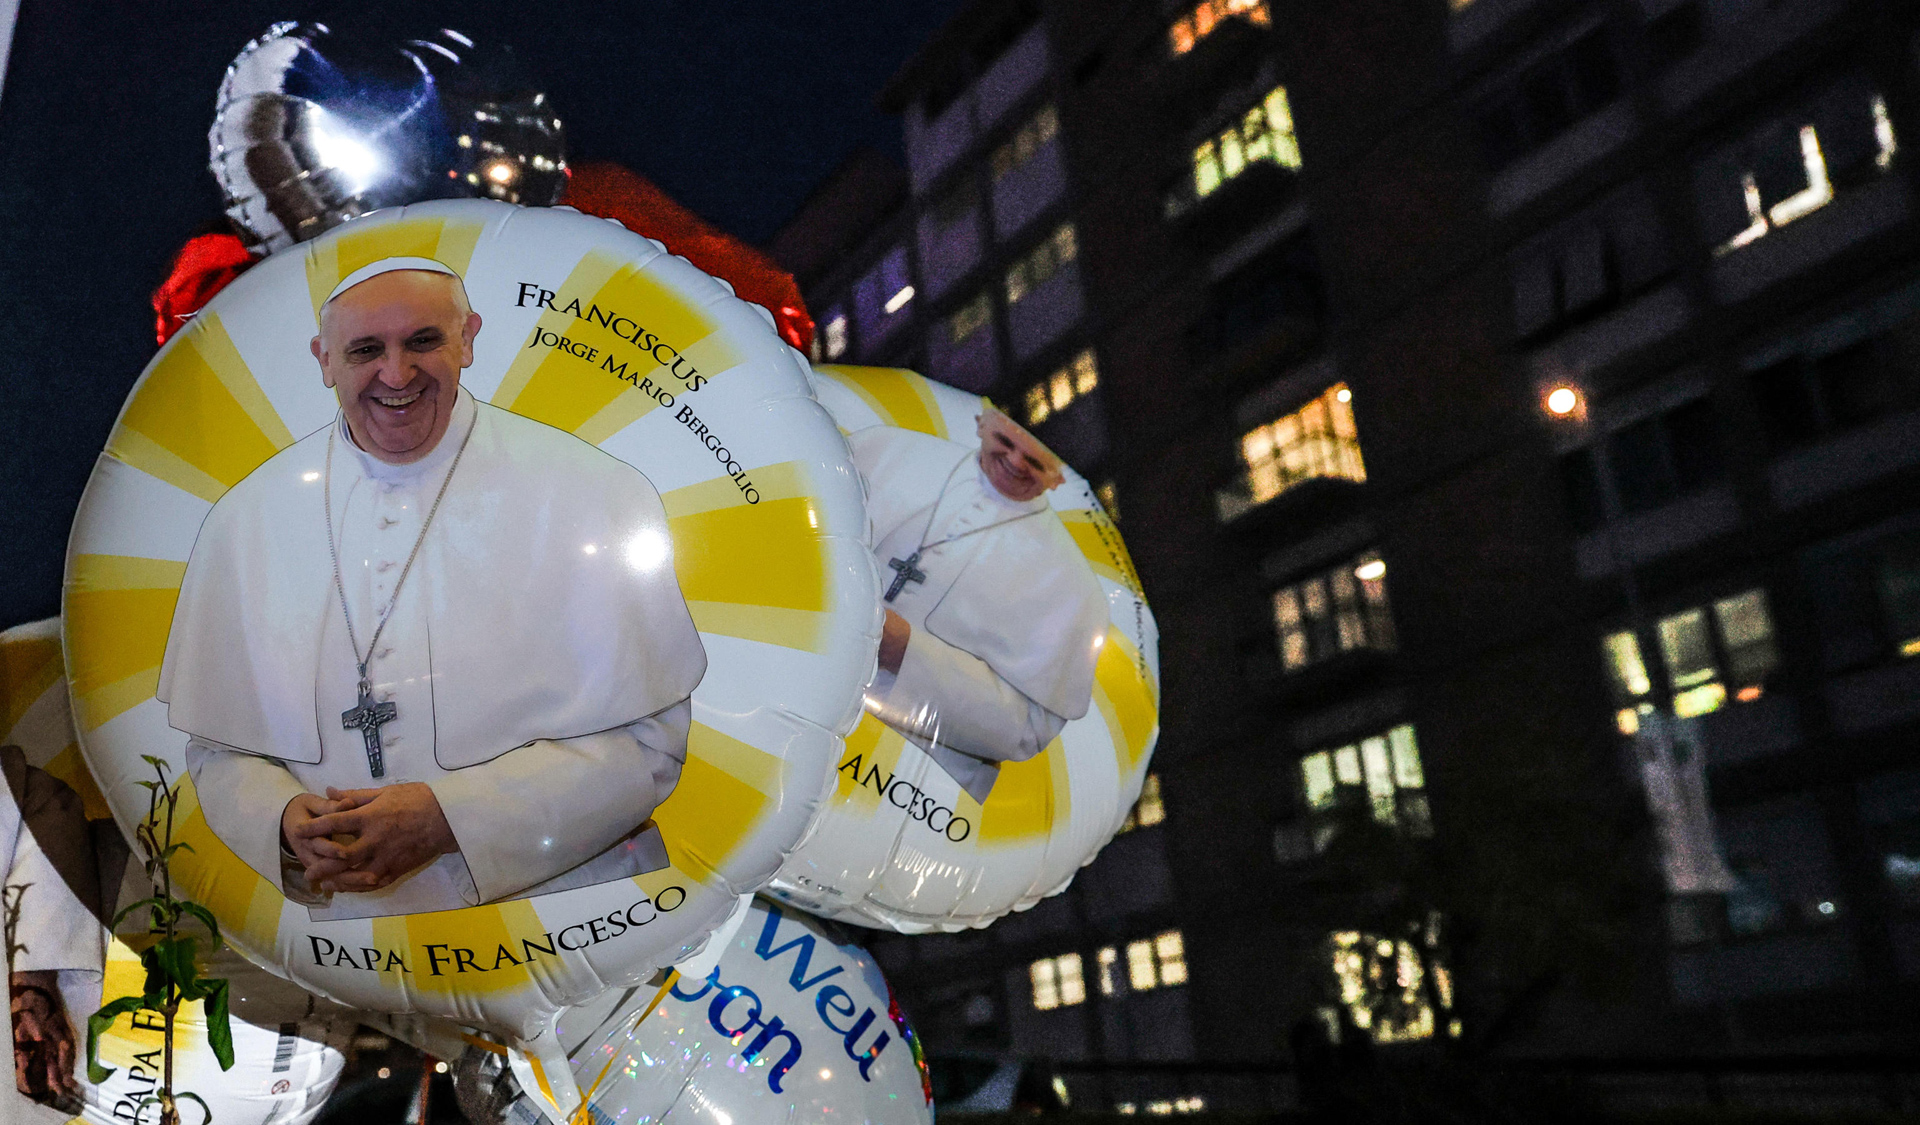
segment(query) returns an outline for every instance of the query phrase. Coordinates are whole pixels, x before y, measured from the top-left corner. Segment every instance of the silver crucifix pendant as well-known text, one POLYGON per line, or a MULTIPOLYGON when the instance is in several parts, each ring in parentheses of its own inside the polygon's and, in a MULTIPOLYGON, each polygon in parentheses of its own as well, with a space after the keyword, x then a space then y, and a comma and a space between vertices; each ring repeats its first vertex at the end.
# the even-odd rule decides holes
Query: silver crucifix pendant
POLYGON ((363 736, 371 776, 377 778, 384 777, 384 762, 381 726, 397 718, 397 705, 390 701, 375 703, 369 681, 364 677, 364 670, 359 684, 357 705, 341 714, 343 729, 359 729, 363 736))

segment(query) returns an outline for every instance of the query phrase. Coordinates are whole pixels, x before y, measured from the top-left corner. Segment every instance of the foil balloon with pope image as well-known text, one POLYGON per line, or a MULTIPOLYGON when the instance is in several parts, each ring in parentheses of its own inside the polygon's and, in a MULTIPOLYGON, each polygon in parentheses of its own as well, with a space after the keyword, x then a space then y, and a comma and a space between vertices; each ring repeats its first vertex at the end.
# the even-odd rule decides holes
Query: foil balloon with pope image
MULTIPOLYGON (((108 997, 141 993, 145 974, 136 951, 151 943, 145 910, 133 912, 112 932, 104 921, 155 893, 113 826, 110 810, 78 750, 62 656, 60 620, 50 619, 0 631, 0 745, 20 748, 29 767, 43 771, 73 792, 92 830, 83 861, 89 870, 70 887, 43 879, 20 891, 20 907, 40 924, 88 931, 97 972, 62 972, 59 980, 66 1017, 78 1043, 84 1043, 87 1016, 108 997)), ((345 1067, 344 1049, 358 1022, 357 1015, 316 998, 223 949, 211 957, 203 972, 229 981, 232 1066, 223 1069, 209 1042, 204 1001, 185 1001, 176 1015, 173 1066, 174 1090, 192 1092, 221 1125, 305 1125, 321 1114, 345 1067)), ((109 1073, 95 1083, 78 1051, 72 1073, 77 1095, 53 1121, 72 1119, 92 1125, 155 1121, 157 1110, 148 1102, 162 1073, 162 1025, 150 1012, 117 1016, 99 1035, 97 1058, 109 1073)), ((38 931, 26 941, 40 943, 38 931)))
POLYGON ((545 1074, 543 1112, 561 1121, 579 1105, 551 1025, 564 1006, 643 979, 697 950, 743 894, 764 884, 809 826, 872 667, 880 620, 858 478, 834 423, 813 399, 804 360, 774 334, 771 314, 620 225, 561 209, 453 199, 368 214, 249 268, 169 342, 134 385, 82 500, 70 542, 62 624, 78 746, 123 831, 145 815, 146 754, 164 759, 179 787, 175 892, 207 906, 241 955, 307 990, 354 1009, 419 1014, 496 1035, 532 1073, 545 1074))
POLYGON ((846 435, 865 486, 883 622, 875 675, 864 690, 864 714, 835 770, 834 788, 816 833, 785 862, 769 893, 825 917, 912 933, 979 926, 1061 890, 1115 833, 1139 796, 1158 731, 1158 631, 1118 531, 1089 484, 1024 428, 989 402, 905 370, 825 365, 814 370, 817 394, 846 435))

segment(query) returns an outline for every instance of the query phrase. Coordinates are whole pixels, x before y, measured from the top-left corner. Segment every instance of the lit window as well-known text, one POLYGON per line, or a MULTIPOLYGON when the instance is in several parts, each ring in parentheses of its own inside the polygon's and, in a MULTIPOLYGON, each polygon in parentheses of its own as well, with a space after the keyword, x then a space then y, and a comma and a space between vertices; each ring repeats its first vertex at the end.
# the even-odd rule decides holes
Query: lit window
POLYGON ((962 342, 989 323, 991 318, 991 309, 988 295, 983 292, 961 307, 948 318, 947 324, 950 339, 955 345, 962 342))
POLYGON ((1303 787, 1313 828, 1313 850, 1322 852, 1338 832, 1340 810, 1365 804, 1374 820, 1417 837, 1432 836, 1431 814, 1424 788, 1424 773, 1412 724, 1404 724, 1356 743, 1311 754, 1300 760, 1303 787))
POLYGON ((1631 736, 1638 732, 1642 715, 1651 710, 1651 704, 1644 702, 1652 687, 1636 635, 1629 630, 1607 635, 1602 642, 1612 697, 1616 705, 1616 724, 1622 735, 1631 736))
POLYGON ((1051 1010, 1055 1008, 1080 1004, 1085 1000, 1085 990, 1079 953, 1069 953, 1032 962, 1030 966, 1033 1004, 1037 1010, 1051 1010))
POLYGON ((1010 305, 1016 303, 1050 279, 1067 264, 1073 262, 1077 256, 1077 241, 1073 224, 1062 225, 1009 268, 1005 278, 1006 299, 1010 305))
POLYGON ((1118 994, 1121 990, 1117 974, 1118 970, 1118 954, 1116 948, 1109 946, 1098 951, 1097 958, 1098 985, 1102 996, 1112 996, 1118 994))
POLYGON ((1092 392, 1098 386, 1098 374, 1094 354, 1090 348, 1075 356, 1071 361, 1054 372, 1044 381, 1029 389, 1026 398, 1028 425, 1037 425, 1069 406, 1074 400, 1092 392))
MULTIPOLYGON (((1398 939, 1352 931, 1335 932, 1328 939, 1330 966, 1341 1002, 1353 1026, 1367 1033, 1375 1043, 1394 1043, 1432 1038, 1438 1025, 1434 1001, 1438 1001, 1441 1016, 1452 1010, 1451 975, 1437 955, 1437 926, 1413 926, 1407 938, 1398 939)), ((1337 1034, 1341 1023, 1336 1012, 1325 1012, 1322 1017, 1337 1034)), ((1448 1034, 1458 1036, 1457 1020, 1448 1023, 1448 1034)))
POLYGON ((1143 782, 1141 795, 1129 812, 1119 831, 1123 833, 1137 828, 1150 827, 1160 824, 1165 820, 1165 812, 1157 773, 1148 773, 1143 782))
POLYGON ((1187 14, 1173 21, 1173 26, 1167 29, 1167 37, 1175 55, 1184 55, 1226 21, 1238 17, 1257 27, 1271 27, 1273 18, 1267 14, 1267 0, 1201 0, 1187 14))
MULTIPOLYGON (((1765 590, 1753 589, 1706 604, 1687 608, 1658 619, 1655 630, 1658 652, 1672 695, 1672 713, 1681 719, 1709 713, 1724 707, 1730 699, 1744 703, 1762 697, 1765 680, 1778 665, 1779 655, 1765 590)), ((1628 630, 1603 637, 1602 647, 1620 733, 1632 737, 1639 729, 1642 717, 1652 710, 1652 683, 1637 636, 1628 630)))
POLYGON ((1188 978, 1182 934, 1177 930, 1164 932, 1152 938, 1130 942, 1126 945, 1127 983, 1132 991, 1138 992, 1184 984, 1188 978))
POLYGON ((1395 640, 1385 585, 1386 565, 1376 552, 1367 552, 1324 573, 1276 591, 1272 597, 1283 669, 1290 673, 1352 650, 1393 651, 1395 640))
POLYGON ((824 353, 828 361, 836 360, 844 356, 848 349, 849 342, 848 319, 843 309, 836 307, 829 310, 823 327, 824 353))
POLYGON ((1014 137, 994 150, 990 159, 993 177, 997 180, 1030 160, 1036 152, 1058 134, 1058 119, 1054 105, 1048 104, 1042 108, 1015 133, 1014 137))
POLYGON ((897 247, 890 251, 865 275, 855 283, 853 296, 854 318, 865 340, 872 340, 895 324, 897 316, 911 300, 914 294, 906 247, 897 247))
POLYGON ((1363 482, 1366 478, 1348 387, 1339 383, 1295 411, 1245 434, 1240 449, 1245 466, 1248 506, 1265 503, 1294 486, 1310 479, 1329 478, 1363 482))
POLYGON ((1095 489, 1096 495, 1106 511, 1110 519, 1117 523, 1120 519, 1120 515, 1117 502, 1117 492, 1115 482, 1108 480, 1097 485, 1095 489))
POLYGON ((1187 969, 1184 957, 1184 945, 1181 933, 1176 930, 1160 934, 1154 940, 1154 952, 1159 965, 1161 985, 1170 987, 1184 984, 1187 979, 1187 969))
MULTIPOLYGON (((1835 175, 1857 171, 1852 167, 1835 168, 1830 165, 1832 135, 1824 145, 1818 125, 1804 122, 1788 134, 1768 133, 1755 143, 1748 154, 1749 168, 1741 173, 1738 185, 1747 221, 1745 225, 1715 247, 1716 256, 1732 252, 1827 205, 1835 198, 1835 175), (1783 174, 1784 169, 1798 164, 1793 173, 1783 174)), ((1863 140, 1870 129, 1873 170, 1880 172, 1889 170, 1898 147, 1884 97, 1873 93, 1852 120, 1833 120, 1826 128, 1841 135, 1858 132, 1863 140)))
POLYGON ((1256 163, 1266 161, 1288 169, 1298 170, 1302 163, 1286 90, 1277 86, 1258 104, 1246 111, 1238 121, 1214 137, 1197 146, 1192 157, 1192 189, 1195 198, 1203 198, 1256 163))

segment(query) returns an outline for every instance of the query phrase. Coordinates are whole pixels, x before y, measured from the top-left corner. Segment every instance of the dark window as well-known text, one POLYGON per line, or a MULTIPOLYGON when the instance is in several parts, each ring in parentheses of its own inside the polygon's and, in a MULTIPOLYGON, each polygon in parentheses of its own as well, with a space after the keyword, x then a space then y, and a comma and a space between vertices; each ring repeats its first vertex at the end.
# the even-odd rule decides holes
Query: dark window
POLYGON ((1647 28, 1647 42, 1654 67, 1664 67, 1692 54, 1705 43, 1705 22, 1701 4, 1696 0, 1685 1, 1650 21, 1647 28))
POLYGON ((1874 421, 1900 408, 1905 391, 1892 337, 1883 335, 1855 342, 1823 355, 1795 354, 1752 373, 1750 380, 1769 443, 1776 452, 1804 446, 1829 435, 1874 421))
POLYGON ((1040 13, 1038 0, 1022 0, 974 44, 971 52, 978 70, 984 71, 1031 26, 1037 22, 1040 13))
MULTIPOLYGON (((1718 479, 1723 471, 1716 415, 1709 399, 1701 398, 1638 421, 1613 433, 1607 440, 1607 461, 1623 514, 1634 514, 1663 506, 1718 479)), ((1562 476, 1568 490, 1570 511, 1577 525, 1586 529, 1598 526, 1601 494, 1593 462, 1584 450, 1562 457, 1562 476)))
POLYGON ((1641 185, 1633 185, 1602 205, 1568 219, 1515 254, 1511 264, 1517 333, 1524 342, 1538 341, 1605 314, 1671 275, 1674 260, 1651 200, 1641 185))
POLYGON ((1224 350, 1248 339, 1283 314, 1319 318, 1322 306, 1322 289, 1317 257, 1308 236, 1302 232, 1213 286, 1207 313, 1193 327, 1193 345, 1202 353, 1224 350))
POLYGON ((1902 656, 1920 655, 1920 536, 1908 536, 1881 548, 1875 561, 1875 583, 1882 630, 1890 649, 1902 656))
POLYGON ((1586 532, 1595 530, 1604 524, 1604 505, 1598 476, 1590 450, 1582 448, 1563 455, 1559 459, 1559 466, 1568 506, 1569 516, 1577 532, 1586 532))
POLYGON ((1604 29, 1596 28, 1555 54, 1535 64, 1488 100, 1481 113, 1483 139, 1489 162, 1498 168, 1550 141, 1580 121, 1613 101, 1620 93, 1620 75, 1612 44, 1604 29))

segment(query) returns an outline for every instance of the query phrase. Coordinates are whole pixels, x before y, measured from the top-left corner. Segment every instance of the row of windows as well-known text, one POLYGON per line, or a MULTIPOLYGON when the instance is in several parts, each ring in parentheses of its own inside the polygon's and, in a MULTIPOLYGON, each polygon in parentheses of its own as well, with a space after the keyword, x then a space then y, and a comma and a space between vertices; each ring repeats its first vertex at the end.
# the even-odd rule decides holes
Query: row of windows
POLYGON ((1045 144, 1057 136, 1059 129, 1058 116, 1055 108, 1050 102, 1037 111, 1035 115, 1021 126, 1009 140, 993 150, 989 162, 993 178, 997 181, 1031 160, 1045 144))
MULTIPOLYGON (((1683 718, 1709 713, 1723 707, 1730 698, 1743 702, 1761 698, 1766 678, 1780 663, 1774 627, 1765 591, 1753 589, 1703 605, 1689 607, 1658 619, 1654 633, 1674 715, 1683 718)), ((1654 687, 1637 633, 1629 629, 1604 636, 1602 647, 1621 732, 1630 736, 1639 729, 1641 717, 1651 710, 1654 687)))
MULTIPOLYGON (((1128 942, 1124 947, 1124 973, 1121 948, 1110 946, 1100 949, 1095 956, 1096 982, 1102 996, 1110 997, 1185 984, 1188 976, 1182 933, 1171 929, 1149 938, 1128 942)), ((1081 954, 1072 952, 1031 962, 1029 972, 1033 1008, 1044 1011, 1081 1004, 1088 996, 1081 954)))
POLYGON ((1169 29, 1169 44, 1172 54, 1178 56, 1188 52, 1228 20, 1238 18, 1260 27, 1270 27, 1271 21, 1267 0, 1200 0, 1173 22, 1169 29))
POLYGON ((1025 401, 1028 425, 1043 424, 1051 416, 1064 410, 1077 399, 1091 393, 1098 385, 1098 372, 1093 351, 1086 348, 1042 382, 1029 389, 1025 401))
MULTIPOLYGON (((1885 99, 1856 76, 1836 83, 1738 140, 1699 159, 1694 170, 1694 189, 1705 241, 1716 257, 1727 255, 1832 204, 1842 193, 1888 172, 1899 149, 1885 99)), ((1608 203, 1576 216, 1516 254, 1513 263, 1516 326, 1522 341, 1534 341, 1606 312, 1671 272, 1674 262, 1644 188, 1635 184, 1608 203)), ((1586 38, 1600 43, 1597 30, 1586 38)))
POLYGON ((1457 1037, 1461 1032, 1460 1020, 1449 1017, 1454 1006, 1452 976, 1435 949, 1437 922, 1425 926, 1413 928, 1407 937, 1397 938, 1357 931, 1337 931, 1329 936, 1327 950, 1341 1009, 1323 1008, 1320 1013, 1332 1041, 1340 1043, 1346 1023, 1380 1044, 1432 1039, 1444 1018, 1448 1036, 1457 1037))
POLYGON ((1191 169, 1166 197, 1165 211, 1168 218, 1175 218, 1234 179, 1263 162, 1294 172, 1302 167, 1302 159, 1286 89, 1277 85, 1219 132, 1196 145, 1190 157, 1191 169))
MULTIPOLYGON (((867 340, 885 335, 918 294, 911 280, 906 247, 895 247, 853 285, 852 326, 867 340)), ((1026 164, 1059 134, 1057 109, 1050 103, 1042 107, 989 155, 989 165, 996 181, 1026 164)), ((1076 249, 1072 227, 1068 225, 1057 229, 1049 239, 1014 264, 1006 275, 1006 288, 1010 304, 1058 270, 1060 262, 1073 260, 1076 249)), ((834 305, 822 318, 817 358, 832 362, 846 357, 852 342, 847 309, 834 305)), ((931 217, 941 226, 950 226, 970 217, 978 205, 978 192, 968 179, 930 208, 931 217)), ((956 343, 990 322, 990 303, 983 292, 947 318, 950 336, 956 343)))
POLYGON ((1139 828, 1152 827, 1164 822, 1166 815, 1158 775, 1151 772, 1144 778, 1141 795, 1130 810, 1118 831, 1123 833, 1139 828))
POLYGON ((1319 751, 1303 758, 1299 766, 1314 836, 1314 851, 1323 850, 1337 829, 1337 813, 1343 809, 1366 806, 1375 822, 1423 839, 1433 834, 1431 815, 1425 792, 1424 773, 1412 724, 1401 724, 1386 732, 1335 749, 1319 751))
POLYGON ((1263 504, 1306 480, 1328 478, 1364 482, 1366 475, 1351 404, 1352 393, 1344 383, 1334 385, 1299 408, 1243 435, 1240 452, 1246 469, 1246 484, 1253 504, 1263 504))
POLYGON ((1282 670, 1291 673, 1348 652, 1363 650, 1390 652, 1395 648, 1394 629, 1385 585, 1386 565, 1377 552, 1370 551, 1322 573, 1276 590, 1272 597, 1282 670))

